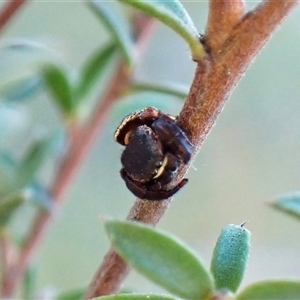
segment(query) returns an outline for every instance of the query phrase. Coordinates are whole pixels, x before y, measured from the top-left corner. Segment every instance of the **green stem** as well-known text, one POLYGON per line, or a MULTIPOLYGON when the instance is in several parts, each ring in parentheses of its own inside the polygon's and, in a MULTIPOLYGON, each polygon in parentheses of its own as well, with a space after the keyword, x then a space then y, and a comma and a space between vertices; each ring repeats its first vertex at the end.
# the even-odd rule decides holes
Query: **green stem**
POLYGON ((156 92, 161 94, 165 94, 183 99, 187 98, 188 92, 188 87, 185 87, 176 85, 176 87, 173 83, 173 86, 169 84, 170 85, 162 85, 154 83, 134 83, 129 87, 129 92, 156 92))

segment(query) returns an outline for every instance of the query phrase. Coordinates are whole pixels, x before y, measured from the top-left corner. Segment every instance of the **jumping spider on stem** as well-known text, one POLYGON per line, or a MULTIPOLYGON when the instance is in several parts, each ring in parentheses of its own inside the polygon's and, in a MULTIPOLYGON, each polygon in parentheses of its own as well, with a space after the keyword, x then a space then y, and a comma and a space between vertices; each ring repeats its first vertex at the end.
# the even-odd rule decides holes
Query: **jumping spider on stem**
POLYGON ((185 133, 180 127, 176 121, 175 117, 165 114, 153 107, 148 107, 143 110, 137 111, 125 117, 116 131, 114 136, 116 141, 125 147, 121 157, 123 167, 120 172, 122 177, 125 182, 127 187, 133 194, 141 199, 154 200, 161 200, 169 198, 185 185, 189 181, 185 178, 180 181, 178 185, 171 189, 167 190, 164 186, 173 180, 180 163, 187 164, 190 160, 193 147, 185 133))

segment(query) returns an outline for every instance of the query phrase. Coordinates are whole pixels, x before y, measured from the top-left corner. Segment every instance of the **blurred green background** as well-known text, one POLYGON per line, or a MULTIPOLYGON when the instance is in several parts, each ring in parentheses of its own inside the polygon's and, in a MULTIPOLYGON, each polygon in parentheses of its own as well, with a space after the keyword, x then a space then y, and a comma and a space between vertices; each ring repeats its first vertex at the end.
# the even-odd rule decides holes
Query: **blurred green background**
MULTIPOLYGON (((300 8, 297 7, 277 31, 258 56, 235 90, 216 123, 188 174, 189 184, 177 195, 158 226, 180 237, 200 254, 208 266, 215 242, 221 229, 231 222, 237 224, 247 221, 247 227, 252 233, 252 246, 248 269, 242 285, 265 278, 300 277, 300 247, 299 222, 273 210, 266 205, 277 196, 300 188, 300 22, 300 8)), ((119 175, 121 147, 113 141, 114 130, 123 117, 135 108, 153 105, 173 114, 179 113, 183 101, 165 97, 140 94, 120 100, 112 111, 106 125, 66 196, 62 209, 56 212, 53 223, 47 232, 43 244, 34 260, 38 268, 38 289, 61 290, 87 286, 110 245, 104 233, 101 219, 108 216, 124 219, 135 199, 125 186, 119 175)), ((84 2, 33 1, 25 5, 8 25, 2 34, 0 44, 12 39, 30 39, 56 50, 55 59, 60 60, 71 70, 77 69, 95 49, 109 40, 109 36, 84 2)), ((136 72, 136 78, 153 81, 165 81, 188 86, 192 82, 195 66, 189 56, 188 48, 178 35, 159 23, 136 72)), ((2 112, 1 119, 11 123, 11 129, 0 136, 1 149, 8 149, 20 155, 29 134, 35 134, 36 128, 51 132, 61 125, 60 117, 47 91, 41 91, 25 103, 20 103, 11 111, 2 112)), ((19 72, 30 72, 35 69, 27 62, 46 59, 44 54, 10 54, 0 56, 0 76, 8 77, 19 72)), ((204 31, 207 18, 208 1, 182 1, 200 32, 204 31)), ((126 287, 141 292, 161 290, 133 272, 125 283, 126 287)), ((33 211, 25 208, 16 217, 13 228, 17 235, 24 231, 25 226, 33 211)), ((40 176, 41 180, 48 183, 51 172, 50 164, 40 176)), ((100 85, 89 101, 95 99, 104 87, 100 85)), ((247 1, 247 8, 253 7, 257 2, 247 1)), ((121 6, 110 3, 121 11, 121 6)))

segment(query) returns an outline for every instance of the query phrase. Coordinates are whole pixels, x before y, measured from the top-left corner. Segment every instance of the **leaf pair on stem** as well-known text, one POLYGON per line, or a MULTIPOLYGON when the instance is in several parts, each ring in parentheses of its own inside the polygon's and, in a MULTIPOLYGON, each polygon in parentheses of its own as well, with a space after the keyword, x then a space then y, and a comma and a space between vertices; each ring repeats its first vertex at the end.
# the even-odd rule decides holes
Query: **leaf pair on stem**
MULTIPOLYGON (((271 280, 254 283, 235 294, 242 280, 247 264, 250 247, 250 233, 243 225, 229 225, 223 229, 216 244, 212 257, 210 271, 204 266, 201 259, 181 241, 169 234, 135 222, 107 221, 105 227, 113 245, 118 253, 134 268, 146 277, 180 298, 193 300, 222 299, 250 300, 257 299, 261 300, 274 299, 300 299, 300 281, 282 280, 271 280)), ((121 294, 98 298, 103 300, 152 299, 175 299, 168 296, 158 295, 147 295, 121 294)))

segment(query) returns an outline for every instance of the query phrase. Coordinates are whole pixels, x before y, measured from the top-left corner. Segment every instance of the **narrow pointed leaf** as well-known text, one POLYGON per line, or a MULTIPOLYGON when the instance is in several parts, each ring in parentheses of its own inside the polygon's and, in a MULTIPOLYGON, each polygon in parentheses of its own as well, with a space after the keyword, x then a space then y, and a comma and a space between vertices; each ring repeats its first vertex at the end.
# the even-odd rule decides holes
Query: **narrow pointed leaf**
POLYGON ((169 291, 183 298, 192 299, 201 299, 210 295, 212 291, 213 285, 211 275, 204 267, 200 259, 186 246, 181 242, 173 237, 147 226, 137 223, 132 222, 110 221, 106 223, 106 230, 117 252, 133 267, 149 279, 165 288, 169 291))
POLYGON ((54 100, 64 115, 69 116, 73 114, 76 108, 74 104, 75 104, 73 98, 72 92, 72 88, 67 75, 64 70, 60 67, 53 64, 50 64, 44 67, 42 71, 42 75, 46 85, 54 100))
POLYGON ((176 300, 176 299, 170 296, 164 295, 146 294, 117 294, 119 295, 102 296, 104 297, 93 298, 92 300, 134 300, 176 300))
POLYGON ((0 197, 1 197, 5 194, 9 193, 13 184, 16 166, 15 162, 13 160, 8 154, 4 153, 0 153, 0 197))
POLYGON ((23 281, 22 298, 23 299, 34 299, 34 295, 35 287, 37 280, 37 271, 35 267, 31 265, 27 268, 23 281))
POLYGON ((3 98, 7 101, 12 102, 23 101, 34 95, 37 91, 39 91, 42 86, 42 82, 41 78, 37 76, 34 76, 29 78, 23 79, 0 88, 0 92, 3 98))
POLYGON ((121 17, 116 14, 116 12, 111 9, 107 4, 102 1, 97 1, 93 0, 88 3, 92 10, 99 19, 106 27, 117 44, 121 51, 128 65, 132 65, 134 61, 134 48, 132 38, 126 23, 124 23, 121 17))
POLYGON ((36 40, 32 40, 25 38, 11 38, 0 44, 0 51, 9 51, 9 52, 13 51, 36 55, 35 56, 35 60, 38 53, 40 53, 44 54, 48 59, 57 60, 59 60, 58 61, 62 59, 61 52, 53 48, 42 42, 40 42, 36 40))
POLYGON ((28 184, 32 183, 35 177, 37 172, 43 163, 49 148, 49 142, 44 140, 38 140, 32 144, 22 160, 18 166, 16 171, 15 186, 19 188, 25 188, 28 184))
POLYGON ((16 194, 12 194, 4 198, 0 199, 0 228, 5 228, 11 219, 14 213, 23 203, 26 199, 25 195, 22 193, 18 193, 16 194))
POLYGON ((161 0, 157 1, 137 0, 119 0, 119 1, 130 5, 159 20, 179 34, 180 36, 184 38, 189 45, 192 55, 193 59, 197 61, 201 59, 204 53, 203 47, 199 39, 199 34, 192 21, 190 17, 182 5, 178 0, 161 0))
POLYGON ((236 225, 230 224, 222 230, 215 247, 211 263, 211 271, 215 280, 215 286, 219 289, 226 288, 234 292, 237 290, 243 278, 247 263, 250 247, 250 232, 242 225, 236 225))
POLYGON ((300 192, 298 191, 296 192, 290 193, 286 195, 284 195, 280 197, 276 200, 274 202, 270 203, 271 207, 272 207, 280 211, 295 217, 300 220, 300 192))
POLYGON ((187 97, 189 91, 188 87, 179 86, 179 85, 170 84, 166 83, 166 84, 145 83, 135 83, 130 86, 130 90, 133 92, 154 92, 167 95, 174 96, 179 98, 184 99, 187 97))
POLYGON ((80 101, 88 93, 90 89, 99 77, 103 72, 116 50, 116 44, 114 43, 102 48, 95 53, 87 62, 83 67, 81 74, 81 79, 79 83, 77 89, 76 96, 80 101))
POLYGON ((86 289, 75 289, 77 290, 73 290, 63 293, 56 297, 56 300, 79 300, 83 299, 83 297, 85 293, 86 289))
POLYGON ((300 299, 300 281, 278 280, 272 280, 268 281, 264 281, 255 283, 247 287, 243 290, 236 296, 236 300, 271 300, 269 299, 276 300, 293 300, 300 299))

